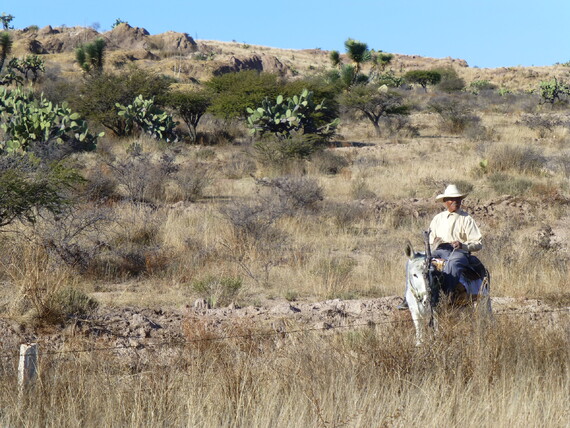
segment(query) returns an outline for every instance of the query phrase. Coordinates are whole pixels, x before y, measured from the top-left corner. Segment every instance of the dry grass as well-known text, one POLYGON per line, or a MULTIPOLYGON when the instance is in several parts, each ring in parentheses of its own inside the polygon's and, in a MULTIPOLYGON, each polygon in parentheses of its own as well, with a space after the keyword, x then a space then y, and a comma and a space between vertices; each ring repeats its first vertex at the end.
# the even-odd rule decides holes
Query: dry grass
MULTIPOLYGON (((349 298, 388 296, 403 294, 404 264, 403 246, 408 239, 420 248, 421 233, 441 207, 432 200, 450 181, 471 189, 464 208, 473 212, 485 238, 480 256, 491 272, 493 296, 548 299, 567 306, 568 293, 569 152, 567 131, 560 127, 542 134, 517 123, 530 104, 527 98, 512 105, 488 103, 476 111, 485 129, 472 134, 449 135, 439 129, 435 115, 416 111, 410 118, 420 135, 378 138, 367 122, 342 122, 338 147, 308 161, 268 167, 257 162, 241 129, 232 130, 234 144, 170 147, 142 138, 150 167, 139 168, 142 183, 161 187, 149 197, 130 197, 125 182, 112 184, 112 162, 125 156, 127 147, 140 140, 117 141, 106 137, 96 153, 76 157, 86 175, 95 178, 89 204, 99 203, 114 213, 109 225, 97 236, 77 235, 74 250, 97 248, 83 272, 46 250, 36 234, 45 225, 41 218, 35 228, 21 228, 25 233, 0 235, 2 270, 2 315, 35 317, 51 296, 68 287, 86 290, 103 305, 181 308, 202 296, 217 304, 259 305, 267 300, 349 298), (174 156, 173 165, 185 172, 180 175, 151 174, 163 155, 174 156), (196 171, 205 181, 198 191, 192 191, 196 171)), ((41 380, 20 405, 16 402, 12 360, 1 360, 0 424, 4 426, 278 426, 290 427, 449 426, 566 426, 568 418, 569 362, 568 324, 540 326, 521 319, 500 318, 485 332, 466 322, 451 323, 426 347, 413 349, 410 325, 388 324, 371 329, 223 341, 193 342, 184 347, 170 346, 59 356, 46 353, 42 360, 41 380)), ((168 58, 190 74, 203 65, 204 76, 227 55, 274 54, 305 72, 328 61, 326 52, 279 51, 237 43, 201 42, 215 59, 168 58)), ((458 72, 466 81, 488 79, 500 86, 523 88, 542 78, 543 69, 515 80, 516 70, 484 70, 459 67, 458 72)), ((186 340, 194 341, 232 332, 247 334, 263 327, 238 323, 218 332, 203 318, 185 323, 186 340)), ((399 56, 394 64, 419 69, 427 63, 399 56)), ((214 121, 204 124, 209 135, 226 135, 214 121)), ((89 346, 77 336, 67 346, 89 346)), ((61 70, 71 73, 69 64, 61 70)))
MULTIPOLYGON (((570 348, 567 335, 559 329, 542 328, 516 317, 503 317, 489 327, 456 320, 427 347, 413 348, 408 326, 395 324, 327 334, 311 332, 287 336, 273 335, 248 337, 217 341, 210 340, 220 335, 245 336, 260 332, 245 322, 229 325, 226 330, 214 332, 205 320, 189 319, 186 328, 187 346, 166 352, 162 346, 141 350, 130 349, 79 354, 44 354, 38 383, 17 403, 14 381, 4 376, 0 384, 1 424, 8 426, 98 426, 148 427, 161 426, 295 427, 446 426, 485 427, 532 426, 567 427, 570 348)), ((3 363, 2 372, 10 369, 3 363)))

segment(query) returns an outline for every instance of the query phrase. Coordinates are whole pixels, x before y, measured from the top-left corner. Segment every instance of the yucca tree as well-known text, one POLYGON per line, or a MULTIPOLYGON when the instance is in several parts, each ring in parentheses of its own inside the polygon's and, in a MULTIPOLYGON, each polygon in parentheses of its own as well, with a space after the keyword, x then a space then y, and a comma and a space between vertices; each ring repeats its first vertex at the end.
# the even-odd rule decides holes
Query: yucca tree
POLYGON ((14 29, 12 28, 14 27, 10 27, 10 23, 14 18, 14 16, 3 12, 1 16, 0 17, 0 21, 2 24, 4 30, 14 29))
POLYGON ((12 46, 12 40, 10 36, 7 32, 3 32, 1 33, 0 34, 0 72, 2 71, 5 61, 8 56, 11 52, 12 46))
POLYGON ((333 67, 337 67, 341 65, 341 61, 340 54, 338 51, 334 50, 330 52, 329 57, 330 60, 333 67))
POLYGON ((88 73, 101 73, 103 70, 103 66, 106 43, 104 39, 98 37, 94 42, 79 46, 76 50, 76 59, 81 68, 88 73))
POLYGON ((366 43, 364 43, 350 38, 345 41, 345 46, 348 57, 352 60, 355 65, 355 70, 357 74, 360 72, 363 63, 371 60, 371 54, 366 43))

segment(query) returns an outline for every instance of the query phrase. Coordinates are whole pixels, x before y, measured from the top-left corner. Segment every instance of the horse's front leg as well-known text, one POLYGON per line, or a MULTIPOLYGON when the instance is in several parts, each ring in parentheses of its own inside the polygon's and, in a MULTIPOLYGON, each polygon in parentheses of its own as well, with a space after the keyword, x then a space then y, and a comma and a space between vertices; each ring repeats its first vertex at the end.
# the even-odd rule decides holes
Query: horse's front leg
POLYGON ((423 338, 424 320, 419 308, 418 302, 411 295, 410 297, 406 296, 406 300, 407 300, 411 316, 414 324, 416 335, 416 346, 420 346, 423 342, 423 338))

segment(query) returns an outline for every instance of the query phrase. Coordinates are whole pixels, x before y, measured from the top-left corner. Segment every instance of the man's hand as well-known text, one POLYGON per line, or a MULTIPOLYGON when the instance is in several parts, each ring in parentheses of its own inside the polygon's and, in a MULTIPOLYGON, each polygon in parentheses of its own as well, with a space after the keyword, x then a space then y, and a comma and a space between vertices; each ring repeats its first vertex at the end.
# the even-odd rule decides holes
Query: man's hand
POLYGON ((453 241, 451 244, 454 249, 461 249, 462 247, 462 243, 459 241, 453 241))

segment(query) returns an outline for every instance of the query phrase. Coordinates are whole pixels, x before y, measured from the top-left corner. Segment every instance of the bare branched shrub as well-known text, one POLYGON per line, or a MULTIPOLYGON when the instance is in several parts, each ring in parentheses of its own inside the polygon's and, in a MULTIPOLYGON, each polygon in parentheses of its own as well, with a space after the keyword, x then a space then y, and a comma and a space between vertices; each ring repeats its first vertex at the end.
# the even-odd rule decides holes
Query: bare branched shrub
POLYGON ((262 244, 270 242, 274 240, 281 241, 282 234, 275 228, 275 222, 283 215, 281 207, 271 203, 267 200, 258 199, 258 200, 247 202, 237 202, 221 207, 220 212, 231 224, 236 240, 246 243, 257 243, 262 244))
POLYGON ((110 230, 116 219, 114 214, 109 208, 87 205, 87 206, 70 209, 58 216, 44 216, 41 221, 33 225, 30 232, 30 239, 36 242, 43 247, 45 251, 59 259, 65 264, 81 273, 85 273, 91 269, 93 265, 98 263, 99 256, 108 250, 111 237, 110 230))
POLYGON ((439 126, 442 131, 456 134, 460 134, 469 126, 479 123, 480 119, 478 116, 473 113, 472 107, 468 105, 465 101, 458 97, 454 96, 438 96, 429 102, 428 109, 438 114, 439 116, 439 126))
POLYGON ((419 136, 419 130, 417 126, 413 125, 409 116, 407 115, 388 115, 390 116, 385 116, 380 119, 380 127, 382 131, 382 135, 389 137, 397 136, 407 138, 411 138, 419 136))
POLYGON ((171 176, 172 180, 176 185, 177 189, 175 197, 177 199, 187 201, 194 202, 202 197, 205 189, 213 181, 213 174, 206 164, 195 162, 188 162, 188 163, 181 165, 176 173, 171 176))
POLYGON ((536 131, 538 138, 545 138, 553 132, 555 128, 564 124, 560 118, 546 115, 534 114, 523 114, 521 120, 516 124, 521 124, 528 127, 532 130, 536 131))
POLYGON ((486 154, 488 165, 487 167, 490 172, 499 172, 514 171, 532 173, 537 173, 546 165, 546 159, 535 148, 527 146, 522 146, 507 144, 493 144, 487 149, 486 154))
POLYGON ((292 215, 300 211, 305 212, 316 212, 320 207, 320 202, 324 199, 322 188, 315 179, 306 177, 296 177, 287 176, 276 178, 265 183, 275 192, 280 203, 282 212, 292 215))
POLYGON ((339 229, 345 231, 347 230, 358 222, 363 220, 369 218, 371 214, 369 209, 360 203, 358 202, 350 202, 346 203, 338 202, 328 202, 323 210, 323 214, 331 218, 335 226, 339 229))
POLYGON ((254 174, 257 168, 256 162, 253 159, 251 154, 241 151, 243 152, 232 153, 223 166, 223 173, 227 178, 232 179, 237 179, 254 174))
POLYGON ((150 207, 142 205, 132 207, 118 217, 116 221, 116 225, 107 244, 107 250, 97 259, 97 263, 89 271, 93 275, 108 277, 138 276, 144 274, 156 274, 165 270, 169 265, 171 258, 169 250, 163 246, 161 230, 162 214, 150 207))
POLYGON ((117 192, 117 187, 118 183, 109 171, 101 171, 100 169, 97 171, 89 171, 86 175, 86 181, 83 187, 84 194, 87 199, 94 202, 107 202, 107 201, 119 199, 119 195, 117 192))
POLYGON ((311 157, 311 161, 315 166, 320 173, 332 175, 337 174, 345 167, 349 166, 349 163, 345 156, 337 154, 330 150, 325 150, 314 153, 311 157))
POLYGON ((142 147, 135 144, 131 150, 123 157, 108 163, 118 184, 122 187, 128 199, 137 202, 152 202, 164 200, 166 180, 167 177, 175 171, 171 158, 167 155, 163 156, 159 163, 153 161, 151 154, 142 152, 142 147))

